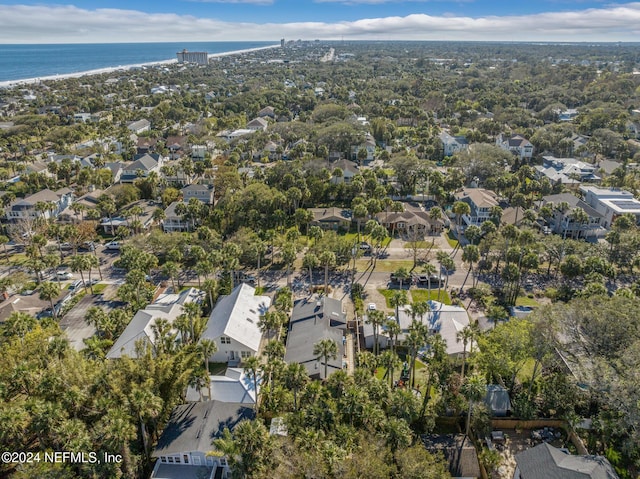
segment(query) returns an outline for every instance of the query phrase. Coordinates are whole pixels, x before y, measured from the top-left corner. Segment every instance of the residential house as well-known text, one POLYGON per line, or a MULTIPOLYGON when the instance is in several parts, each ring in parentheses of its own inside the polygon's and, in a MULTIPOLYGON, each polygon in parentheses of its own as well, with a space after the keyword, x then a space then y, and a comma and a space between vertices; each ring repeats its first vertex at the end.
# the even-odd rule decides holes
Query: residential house
POLYGON ((351 210, 334 207, 329 207, 325 208, 310 208, 309 211, 313 214, 313 218, 309 225, 318 226, 325 230, 348 230, 351 224, 352 216, 351 210))
MULTIPOLYGON (((462 357, 465 345, 457 340, 457 334, 470 324, 469 317, 465 309, 458 306, 448 305, 435 301, 429 301, 430 311, 421 316, 416 317, 416 320, 427 326, 430 334, 439 334, 447 345, 446 351, 449 356, 457 358, 462 357)), ((397 338, 400 343, 405 340, 413 320, 408 307, 404 306, 398 309, 398 321, 401 330, 397 338)), ((366 348, 372 349, 374 345, 373 327, 365 322, 363 329, 363 334, 366 348)), ((384 328, 378 338, 380 347, 385 348, 389 346, 389 338, 384 328)), ((471 345, 466 344, 466 352, 470 349, 471 345)))
MULTIPOLYGON (((190 287, 178 294, 172 293, 160 295, 153 303, 138 311, 106 355, 107 359, 118 359, 125 355, 133 358, 137 357, 139 347, 144 348, 150 347, 154 352, 157 339, 155 331, 155 326, 158 319, 164 319, 172 326, 175 321, 184 311, 183 306, 188 303, 201 303, 205 295, 202 291, 190 287)), ((180 341, 180 333, 173 327, 170 333, 175 334, 175 340, 180 341)))
POLYGON ((134 121, 127 124, 127 129, 137 135, 151 130, 151 125, 150 120, 142 119, 140 120, 134 121))
POLYGON ((194 161, 202 161, 205 159, 207 150, 207 146, 205 145, 192 145, 191 148, 191 159, 194 161))
POLYGON ((470 214, 462 216, 462 220, 466 226, 474 225, 479 226, 485 221, 490 220, 491 216, 491 210, 498 205, 497 195, 492 191, 480 188, 465 188, 461 191, 454 194, 456 201, 461 201, 470 205, 470 214))
POLYGON ((342 183, 349 184, 354 176, 359 175, 360 171, 358 166, 355 162, 348 160, 344 159, 340 159, 340 160, 332 162, 329 167, 330 171, 333 172, 338 169, 343 173, 336 176, 332 174, 330 181, 331 183, 336 184, 342 183))
POLYGON ((560 194, 544 196, 538 206, 553 205, 553 216, 548 220, 550 229, 555 233, 560 235, 564 238, 572 238, 577 239, 597 236, 602 225, 604 216, 582 200, 570 193, 562 193, 560 194), (576 208, 581 208, 588 215, 588 221, 585 225, 575 221, 572 213, 576 208), (565 204, 568 206, 565 210, 559 209, 561 204, 565 204))
POLYGON ((271 298, 267 296, 255 295, 255 288, 245 283, 241 283, 228 295, 220 298, 210 315, 207 325, 201 337, 215 341, 217 348, 217 352, 213 354, 210 360, 214 362, 227 362, 231 364, 238 364, 243 360, 258 353, 262 337, 262 333, 259 326, 260 317, 266 313, 271 303, 271 298))
POLYGON ((391 231, 395 231, 413 237, 439 233, 444 229, 444 221, 441 219, 432 219, 428 213, 419 207, 413 207, 409 204, 403 203, 405 210, 402 212, 388 212, 384 211, 377 214, 376 217, 377 221, 391 231))
POLYGON ((128 165, 124 166, 120 179, 120 183, 133 183, 138 177, 146 178, 151 172, 155 172, 159 173, 161 167, 164 162, 164 158, 158 154, 146 154, 136 157, 135 161, 128 165))
POLYGON ((443 146, 443 156, 446 157, 453 156, 456 152, 467 150, 469 146, 467 139, 463 136, 453 136, 446 132, 442 131, 439 136, 443 146))
POLYGON ((62 211, 58 217, 58 221, 70 223, 73 222, 77 222, 85 218, 86 212, 97 208, 99 199, 104 193, 104 191, 100 189, 95 189, 77 198, 73 205, 82 205, 83 211, 78 214, 72 210, 71 205, 62 211))
POLYGON ((344 369, 346 365, 344 340, 346 327, 346 318, 341 301, 323 296, 316 298, 307 298, 295 302, 288 329, 286 351, 284 359, 287 364, 298 363, 304 366, 312 379, 325 379, 336 371, 344 369), (336 358, 328 358, 326 366, 327 374, 325 378, 325 365, 322 359, 313 354, 314 345, 325 338, 335 341, 337 348, 336 358))
POLYGON ((574 134, 570 139, 571 143, 571 151, 570 156, 577 156, 581 158, 593 158, 594 154, 590 152, 588 148, 588 144, 589 138, 583 135, 578 134, 574 134))
POLYGON ((91 113, 85 112, 78 112, 73 115, 74 122, 80 122, 84 123, 90 120, 91 118, 91 113))
POLYGON ((227 403, 216 401, 203 402, 180 405, 174 408, 151 456, 157 460, 150 479, 224 479, 231 476, 227 458, 214 456, 207 454, 213 449, 212 444, 213 440, 222 436, 225 429, 232 431, 239 422, 253 419, 255 415, 254 408, 243 404, 227 403))
POLYGON ((165 145, 169 152, 169 160, 176 160, 180 158, 184 155, 187 142, 187 137, 183 135, 177 136, 169 136, 165 141, 165 145))
POLYGON ((540 178, 546 177, 554 184, 561 184, 567 186, 576 186, 583 182, 598 182, 602 179, 596 175, 597 166, 572 158, 557 158, 553 156, 543 156, 543 165, 535 165, 536 175, 540 178))
POLYGON ((156 138, 146 137, 138 137, 136 140, 136 154, 143 155, 149 153, 154 153, 156 149, 158 141, 156 138))
POLYGON ((112 184, 119 183, 123 172, 123 164, 119 162, 107 162, 104 167, 110 170, 112 174, 112 184))
POLYGON ((363 150, 366 152, 366 156, 363 161, 363 164, 370 162, 374 160, 375 156, 376 143, 374 138, 368 133, 365 138, 363 143, 351 146, 351 160, 356 161, 360 161, 358 156, 361 150, 363 150))
MULTIPOLYGON (((186 402, 216 401, 226 403, 246 404, 250 405, 255 404, 256 398, 256 391, 253 378, 246 374, 243 368, 227 368, 224 375, 213 375, 209 376, 210 383, 199 388, 191 386, 187 389, 186 398, 186 402)), ((258 393, 260 387, 258 380, 258 393)))
POLYGON ((195 198, 203 203, 212 205, 214 202, 214 186, 206 184, 191 184, 181 189, 183 197, 183 202, 188 203, 191 198, 195 198))
POLYGON ((257 117, 262 118, 266 117, 270 118, 275 119, 275 111, 274 107, 270 106, 268 106, 258 111, 257 116, 257 117))
POLYGON ((449 472, 454 479, 469 479, 482 477, 477 454, 474 444, 465 434, 457 434, 437 435, 433 434, 431 435, 422 435, 421 440, 425 448, 431 453, 435 455, 442 454, 449 465, 449 472))
POLYGON ((270 161, 274 161, 280 159, 280 156, 278 152, 280 147, 278 144, 273 141, 268 141, 261 150, 254 151, 253 156, 253 161, 259 161, 267 157, 270 161))
POLYGON ((579 113, 577 109, 567 109, 563 110, 557 109, 553 112, 558 115, 558 121, 563 122, 570 122, 574 120, 578 115, 579 113))
POLYGON ((526 159, 531 159, 533 155, 534 147, 523 135, 515 135, 511 136, 501 133, 496 139, 496 145, 505 150, 511 152, 521 160, 526 159))
POLYGON ((230 142, 237 139, 247 135, 253 134, 257 130, 253 129, 243 128, 245 129, 228 130, 224 130, 217 134, 216 136, 230 142))
POLYGON ((176 212, 176 207, 180 204, 186 204, 186 202, 178 201, 174 201, 164 210, 164 218, 161 223, 164 232, 183 232, 190 231, 191 225, 189 221, 181 215, 176 212))
POLYGON ((609 229, 617 217, 627 213, 635 216, 636 224, 640 224, 640 202, 635 198, 633 194, 627 191, 614 188, 604 188, 588 185, 584 185, 579 188, 584 197, 585 202, 603 216, 601 226, 606 229, 609 229))
POLYGON ((5 210, 5 214, 8 221, 13 222, 25 219, 34 219, 38 217, 48 218, 57 218, 59 214, 72 204, 74 200, 74 193, 68 188, 63 188, 54 192, 48 189, 45 189, 21 199, 16 199, 9 204, 5 210), (48 204, 47 209, 40 210, 40 204, 48 204))
POLYGON ((266 130, 268 126, 268 122, 263 118, 259 117, 254 119, 247 123, 246 128, 247 129, 253 131, 266 131, 266 130))
POLYGON ((545 441, 535 447, 525 450, 515 455, 516 469, 512 479, 547 479, 551 478, 582 479, 619 479, 613 467, 605 457, 592 455, 572 455, 567 451, 556 448, 545 441))

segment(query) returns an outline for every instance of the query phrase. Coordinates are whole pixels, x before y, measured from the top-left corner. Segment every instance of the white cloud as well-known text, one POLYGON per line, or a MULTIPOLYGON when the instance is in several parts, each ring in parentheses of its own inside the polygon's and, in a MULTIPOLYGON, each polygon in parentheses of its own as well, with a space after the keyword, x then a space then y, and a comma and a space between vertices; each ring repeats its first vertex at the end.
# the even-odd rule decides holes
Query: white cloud
POLYGON ((214 3, 237 4, 242 4, 263 5, 272 5, 274 2, 274 0, 182 0, 184 1, 194 3, 214 3))
POLYGON ((637 41, 640 30, 640 3, 628 3, 589 9, 526 15, 470 17, 460 16, 435 16, 416 14, 400 17, 369 18, 331 23, 319 22, 273 23, 231 23, 214 19, 175 14, 150 14, 140 11, 116 9, 87 10, 73 6, 48 6, 0 5, 0 43, 74 43, 216 41, 275 40, 283 37, 293 39, 314 39, 437 40, 557 41, 637 41))

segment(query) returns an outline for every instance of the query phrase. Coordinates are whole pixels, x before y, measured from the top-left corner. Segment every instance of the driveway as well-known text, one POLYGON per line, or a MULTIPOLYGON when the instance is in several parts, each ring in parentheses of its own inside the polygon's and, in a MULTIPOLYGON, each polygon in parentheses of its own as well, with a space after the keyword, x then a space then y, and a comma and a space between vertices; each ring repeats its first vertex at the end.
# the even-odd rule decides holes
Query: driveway
POLYGON ((93 326, 88 324, 85 320, 89 308, 96 306, 100 307, 107 311, 124 306, 123 302, 104 299, 113 296, 117 287, 113 285, 109 285, 101 295, 92 295, 89 293, 82 298, 75 307, 66 314, 60 322, 60 326, 69 340, 71 346, 78 351, 85 349, 84 339, 88 339, 95 334, 96 330, 93 326))

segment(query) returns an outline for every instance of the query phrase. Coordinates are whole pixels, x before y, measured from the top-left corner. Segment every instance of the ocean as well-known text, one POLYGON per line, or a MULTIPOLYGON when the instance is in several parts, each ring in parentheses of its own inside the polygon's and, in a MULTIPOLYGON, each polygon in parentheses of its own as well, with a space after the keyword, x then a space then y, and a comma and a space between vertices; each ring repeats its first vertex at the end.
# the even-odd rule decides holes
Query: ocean
POLYGON ((176 59, 176 53, 185 49, 192 51, 205 51, 211 54, 222 53, 268 46, 278 43, 274 42, 198 42, 164 43, 92 44, 7 45, 0 45, 0 82, 44 77, 54 75, 61 75, 122 66, 176 59))

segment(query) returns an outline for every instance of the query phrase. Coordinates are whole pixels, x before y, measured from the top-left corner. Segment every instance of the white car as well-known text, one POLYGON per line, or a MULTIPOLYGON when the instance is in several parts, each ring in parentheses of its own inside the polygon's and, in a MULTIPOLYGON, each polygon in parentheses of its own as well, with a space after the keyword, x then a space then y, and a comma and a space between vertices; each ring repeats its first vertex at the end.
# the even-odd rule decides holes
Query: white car
POLYGON ((105 245, 105 249, 110 250, 120 250, 120 243, 116 241, 113 241, 106 244, 105 245))
POLYGON ((58 278, 62 280, 66 280, 73 279, 73 275, 71 272, 65 271, 57 271, 56 274, 57 278, 58 278))
POLYGON ((377 310, 377 307, 375 303, 369 303, 367 307, 368 310, 371 311, 377 310))

